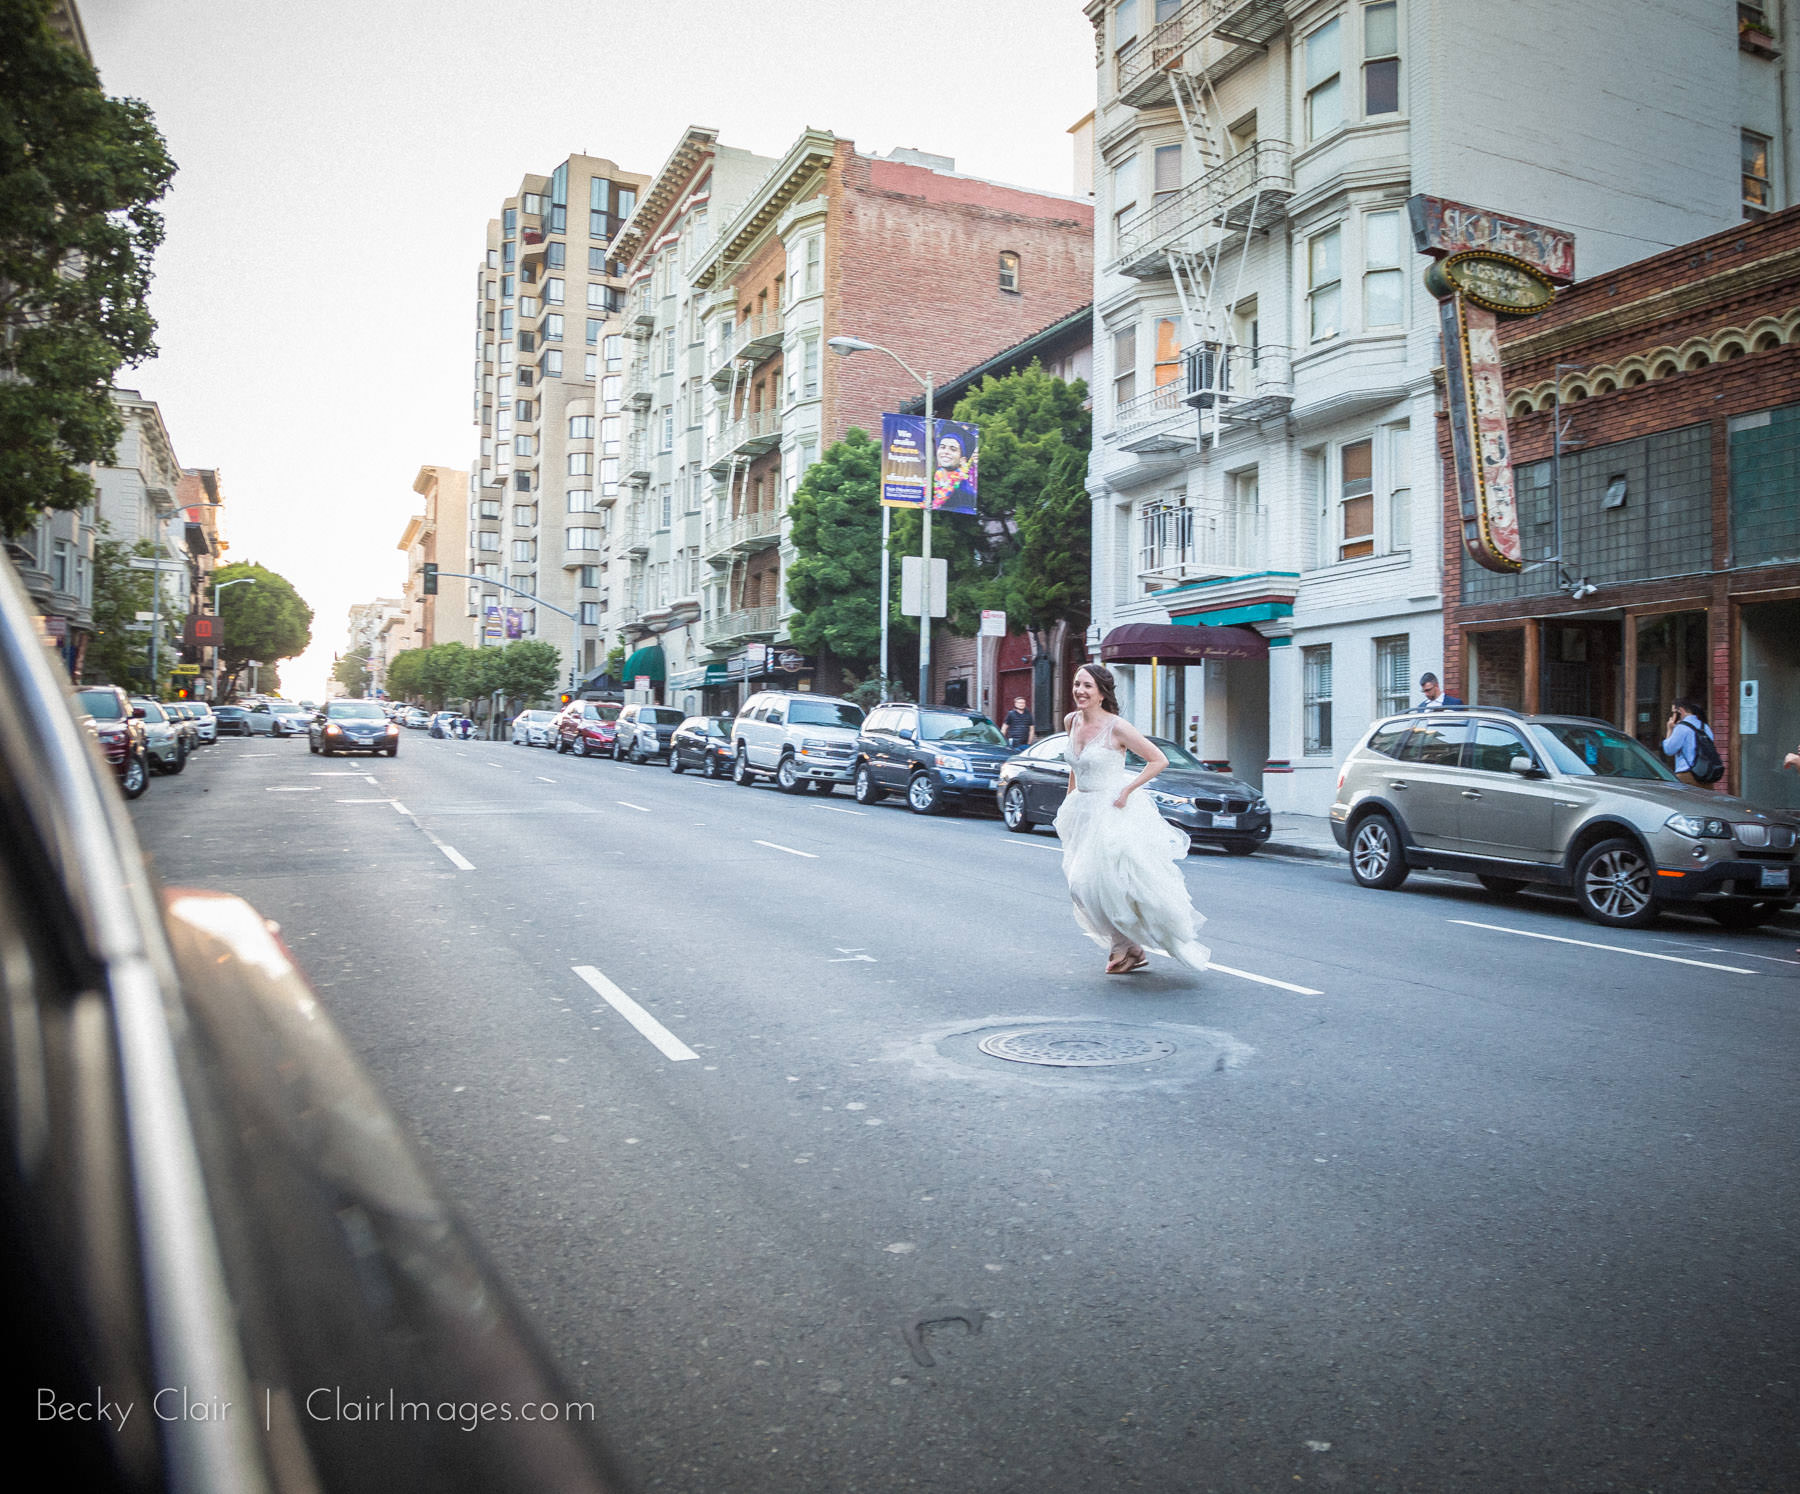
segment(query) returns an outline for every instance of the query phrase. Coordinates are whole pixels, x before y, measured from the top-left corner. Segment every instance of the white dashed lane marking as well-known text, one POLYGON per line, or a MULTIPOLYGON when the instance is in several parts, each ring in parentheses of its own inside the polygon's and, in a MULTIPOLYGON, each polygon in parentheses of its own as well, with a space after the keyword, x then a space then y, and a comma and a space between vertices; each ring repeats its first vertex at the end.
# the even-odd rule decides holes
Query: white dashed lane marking
POLYGON ((776 843, 758 839, 754 843, 795 856, 810 859, 819 859, 816 854, 807 852, 776 843))
POLYGON ((637 811, 647 813, 651 812, 647 807, 635 804, 628 801, 615 801, 620 805, 637 811))
POLYGON ((574 974, 582 980, 671 1061, 695 1060, 699 1056, 594 966, 572 967, 574 974))
POLYGON ((474 865, 452 847, 437 841, 438 847, 457 869, 464 871, 475 871, 474 865))
POLYGON ((1560 936, 1466 920, 1453 919, 1447 921, 1454 924, 1553 942, 1730 973, 1752 975, 1758 972, 1747 968, 1668 955, 1621 946, 1560 936))

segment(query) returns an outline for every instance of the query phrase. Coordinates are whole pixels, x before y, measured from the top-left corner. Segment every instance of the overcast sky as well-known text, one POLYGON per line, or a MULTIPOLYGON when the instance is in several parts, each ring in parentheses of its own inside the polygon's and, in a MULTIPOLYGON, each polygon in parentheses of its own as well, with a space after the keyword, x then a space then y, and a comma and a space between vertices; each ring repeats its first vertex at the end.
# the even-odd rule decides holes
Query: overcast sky
POLYGON ((654 174, 689 123, 717 127, 724 142, 777 157, 805 127, 827 128, 878 154, 900 144, 954 156, 961 172, 1063 193, 1072 190, 1070 126, 1093 106, 1093 38, 1077 0, 692 0, 676 5, 610 0, 304 0, 286 7, 254 0, 78 0, 105 89, 150 103, 178 164, 152 296, 161 356, 119 378, 160 404, 181 464, 221 470, 232 559, 263 563, 291 579, 315 611, 313 651, 285 672, 289 694, 320 694, 351 603, 400 592, 405 558, 394 546, 419 502, 410 486, 421 464, 467 465, 475 446, 470 414, 470 292, 488 218, 527 171, 546 172, 574 151, 610 158, 626 169, 654 174))

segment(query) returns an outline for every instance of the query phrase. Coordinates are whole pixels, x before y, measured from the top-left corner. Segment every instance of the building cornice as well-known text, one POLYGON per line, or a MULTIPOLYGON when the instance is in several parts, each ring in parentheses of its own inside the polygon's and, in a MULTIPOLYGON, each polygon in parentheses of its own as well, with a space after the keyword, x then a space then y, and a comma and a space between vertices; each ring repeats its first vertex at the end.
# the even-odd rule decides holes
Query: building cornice
POLYGON ((717 143, 718 130, 710 127, 690 126, 643 193, 634 211, 608 247, 608 257, 631 263, 678 204, 702 163, 710 158, 717 143))
POLYGON ((695 267, 691 282, 697 290, 710 290, 718 277, 737 264, 819 171, 826 169, 834 158, 839 140, 828 131, 808 130, 801 135, 695 267))

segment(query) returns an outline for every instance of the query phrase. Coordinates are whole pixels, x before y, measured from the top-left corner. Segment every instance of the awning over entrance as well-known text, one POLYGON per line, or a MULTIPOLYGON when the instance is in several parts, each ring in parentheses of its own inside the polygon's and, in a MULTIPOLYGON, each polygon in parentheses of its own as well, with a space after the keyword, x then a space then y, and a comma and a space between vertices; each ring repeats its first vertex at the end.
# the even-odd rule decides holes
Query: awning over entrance
POLYGON ((662 683, 666 677, 666 663, 664 651, 660 644, 652 644, 638 649, 628 656, 621 671, 622 678, 627 686, 633 686, 639 677, 646 676, 656 683, 662 683))
POLYGON ((1230 660, 1262 659, 1268 657, 1268 642, 1249 627, 1135 623, 1117 626, 1105 635, 1101 646, 1102 662, 1112 664, 1201 662, 1207 659, 1230 660))

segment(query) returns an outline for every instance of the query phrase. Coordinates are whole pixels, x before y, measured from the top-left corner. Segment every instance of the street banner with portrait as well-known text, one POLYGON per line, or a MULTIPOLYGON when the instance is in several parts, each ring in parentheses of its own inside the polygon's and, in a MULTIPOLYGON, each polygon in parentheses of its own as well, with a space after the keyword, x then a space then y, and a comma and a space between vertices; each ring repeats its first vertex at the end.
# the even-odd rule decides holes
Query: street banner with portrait
MULTIPOLYGON (((932 509, 937 512, 975 514, 977 493, 978 427, 971 424, 942 419, 934 420, 935 436, 932 509)), ((920 508, 923 504, 926 457, 925 417, 894 414, 883 414, 881 501, 886 506, 920 508)))

